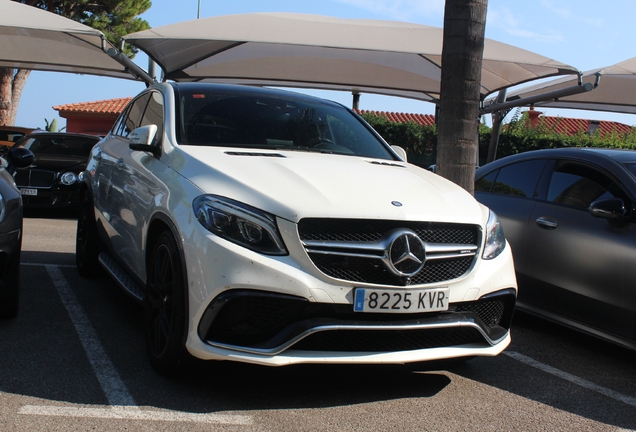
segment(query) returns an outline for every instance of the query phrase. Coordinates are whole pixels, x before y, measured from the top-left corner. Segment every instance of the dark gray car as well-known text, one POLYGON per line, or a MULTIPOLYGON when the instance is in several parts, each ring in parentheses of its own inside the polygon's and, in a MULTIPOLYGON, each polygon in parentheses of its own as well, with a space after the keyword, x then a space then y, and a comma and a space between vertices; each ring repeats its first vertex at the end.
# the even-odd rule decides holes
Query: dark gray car
POLYGON ((30 165, 34 158, 33 153, 28 150, 22 148, 9 151, 5 159, 0 158, 0 318, 12 318, 18 313, 20 260, 22 233, 22 217, 23 213, 21 196, 14 182, 13 175, 15 169, 30 165))
POLYGON ((636 350, 636 215, 634 205, 636 201, 636 151, 622 150, 569 148, 534 151, 507 157, 480 168, 476 174, 475 197, 498 215, 513 252, 519 287, 518 308, 570 326, 636 350))

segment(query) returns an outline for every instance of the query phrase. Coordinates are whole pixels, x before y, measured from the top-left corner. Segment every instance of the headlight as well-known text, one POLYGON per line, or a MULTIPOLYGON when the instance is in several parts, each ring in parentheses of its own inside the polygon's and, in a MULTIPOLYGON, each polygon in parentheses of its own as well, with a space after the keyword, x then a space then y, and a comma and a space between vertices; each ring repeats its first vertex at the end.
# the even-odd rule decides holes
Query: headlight
POLYGON ((77 182, 78 181, 78 177, 75 173, 71 172, 65 172, 65 173, 61 175, 60 179, 61 183, 68 186, 73 184, 77 182))
POLYGON ((211 195, 204 195, 195 199, 193 203, 193 211, 198 221, 209 231, 225 239, 257 252, 270 255, 286 255, 287 251, 281 238, 273 215, 239 202, 227 198, 211 195))
POLYGON ((1 223, 4 219, 6 212, 6 203, 3 195, 1 193, 0 195, 0 221, 1 223))
POLYGON ((484 250, 482 257, 483 259, 488 260, 496 258, 505 248, 506 242, 503 229, 495 213, 491 209, 486 228, 486 240, 484 250))

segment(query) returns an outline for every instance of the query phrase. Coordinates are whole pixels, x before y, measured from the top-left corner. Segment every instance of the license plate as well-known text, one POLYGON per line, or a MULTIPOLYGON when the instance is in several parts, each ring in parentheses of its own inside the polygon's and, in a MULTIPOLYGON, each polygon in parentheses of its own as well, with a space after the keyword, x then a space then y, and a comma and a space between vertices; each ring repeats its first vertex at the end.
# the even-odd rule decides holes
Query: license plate
POLYGON ((359 288, 355 289, 354 304, 354 312, 361 312, 390 313, 412 313, 438 311, 448 310, 450 293, 450 288, 421 289, 409 290, 402 289, 394 290, 359 288))
POLYGON ((36 189, 27 188, 24 188, 20 189, 20 195, 36 196, 38 195, 38 190, 36 189))

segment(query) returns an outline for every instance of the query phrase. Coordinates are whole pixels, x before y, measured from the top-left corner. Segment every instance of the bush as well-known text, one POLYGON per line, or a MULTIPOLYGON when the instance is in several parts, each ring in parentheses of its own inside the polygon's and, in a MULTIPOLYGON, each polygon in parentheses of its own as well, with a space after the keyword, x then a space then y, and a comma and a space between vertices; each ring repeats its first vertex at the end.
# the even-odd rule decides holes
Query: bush
POLYGON ((407 153, 409 162, 423 167, 427 167, 435 163, 436 158, 437 138, 436 126, 423 126, 411 121, 404 123, 398 123, 390 121, 386 116, 373 113, 364 113, 360 115, 390 144, 402 147, 407 153))
MULTIPOLYGON (((510 122, 502 126, 497 152, 497 159, 510 155, 538 149, 569 147, 596 147, 607 148, 636 149, 636 131, 634 127, 628 134, 621 134, 615 131, 611 133, 601 134, 598 130, 591 134, 581 131, 571 135, 557 131, 558 123, 551 127, 541 122, 534 128, 530 127, 530 123, 527 112, 522 113, 518 108, 510 122)), ((400 146, 406 150, 410 162, 425 168, 435 163, 437 151, 437 131, 435 126, 423 126, 411 121, 407 123, 398 123, 390 121, 387 117, 373 113, 363 113, 362 117, 390 144, 400 146)), ((491 139, 491 128, 482 123, 479 127, 479 155, 480 165, 485 164, 491 139)))

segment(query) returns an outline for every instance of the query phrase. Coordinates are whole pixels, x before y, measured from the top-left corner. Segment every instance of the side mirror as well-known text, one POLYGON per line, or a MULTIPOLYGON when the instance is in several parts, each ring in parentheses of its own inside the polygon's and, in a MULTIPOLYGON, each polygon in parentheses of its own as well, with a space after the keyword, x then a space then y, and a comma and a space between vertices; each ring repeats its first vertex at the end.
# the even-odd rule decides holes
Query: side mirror
POLYGON ((627 223, 627 210, 622 199, 618 198, 607 198, 595 201, 589 205, 588 212, 593 216, 599 218, 607 219, 610 224, 614 226, 625 226, 627 223))
POLYGON ((157 126, 153 124, 144 126, 135 129, 130 133, 129 144, 130 149, 138 151, 146 151, 158 155, 161 150, 159 146, 153 145, 157 132, 157 126))
POLYGON ((402 147, 394 145, 391 145, 391 147, 396 154, 405 162, 407 162, 407 154, 405 150, 402 147))
POLYGON ((8 163, 7 170, 12 176, 17 168, 25 168, 31 165, 34 161, 35 157, 32 151, 23 147, 14 147, 9 150, 6 157, 8 163))

